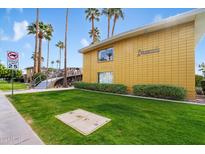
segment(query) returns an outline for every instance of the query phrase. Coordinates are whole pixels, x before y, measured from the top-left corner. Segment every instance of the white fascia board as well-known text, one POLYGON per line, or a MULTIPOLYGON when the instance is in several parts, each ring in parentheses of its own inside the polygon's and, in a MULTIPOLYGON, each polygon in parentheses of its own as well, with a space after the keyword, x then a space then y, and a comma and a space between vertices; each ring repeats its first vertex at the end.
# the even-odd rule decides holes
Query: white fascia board
POLYGON ((83 48, 78 51, 81 53, 85 53, 100 47, 105 46, 110 44, 124 39, 133 37, 139 35, 155 31, 166 28, 181 24, 193 21, 195 20, 196 15, 198 15, 202 13, 205 13, 205 9, 195 9, 184 13, 169 17, 158 22, 143 26, 126 32, 119 34, 108 39, 106 39, 98 43, 90 45, 87 47, 83 48))

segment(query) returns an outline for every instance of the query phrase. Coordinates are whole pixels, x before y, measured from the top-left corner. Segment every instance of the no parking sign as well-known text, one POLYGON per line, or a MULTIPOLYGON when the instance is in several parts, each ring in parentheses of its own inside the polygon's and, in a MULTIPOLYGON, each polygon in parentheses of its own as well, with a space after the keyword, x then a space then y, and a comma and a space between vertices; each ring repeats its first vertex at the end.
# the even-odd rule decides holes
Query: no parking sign
POLYGON ((18 52, 10 51, 8 51, 7 54, 7 65, 8 69, 18 69, 19 67, 19 56, 18 52))
POLYGON ((13 88, 14 82, 13 83, 14 74, 14 70, 17 70, 19 67, 19 56, 18 52, 10 51, 8 51, 7 54, 7 67, 8 69, 12 69, 12 75, 11 79, 12 87, 12 94, 13 96, 13 92, 14 86, 13 88))

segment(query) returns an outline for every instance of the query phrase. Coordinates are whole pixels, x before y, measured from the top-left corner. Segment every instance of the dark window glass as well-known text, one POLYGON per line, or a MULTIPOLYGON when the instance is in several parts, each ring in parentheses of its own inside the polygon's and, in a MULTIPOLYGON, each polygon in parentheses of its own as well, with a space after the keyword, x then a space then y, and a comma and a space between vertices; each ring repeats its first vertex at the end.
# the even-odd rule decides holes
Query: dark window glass
POLYGON ((109 49, 100 50, 98 53, 98 60, 101 61, 112 61, 113 59, 113 48, 107 48, 109 49))

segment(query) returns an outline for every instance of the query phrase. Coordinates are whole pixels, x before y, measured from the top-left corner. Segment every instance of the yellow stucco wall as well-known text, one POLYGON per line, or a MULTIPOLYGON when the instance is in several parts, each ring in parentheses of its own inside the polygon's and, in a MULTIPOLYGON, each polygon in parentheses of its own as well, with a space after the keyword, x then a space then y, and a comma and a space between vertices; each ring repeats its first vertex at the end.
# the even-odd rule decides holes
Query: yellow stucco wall
POLYGON ((178 86, 182 86, 188 90, 188 98, 195 98, 195 57, 194 28, 194 22, 188 23, 149 33, 117 42, 108 46, 103 47, 93 51, 88 52, 83 55, 83 82, 98 82, 98 72, 105 72, 109 71, 113 72, 113 83, 121 83, 127 85, 129 90, 131 90, 133 85, 138 84, 169 84, 178 86), (107 48, 112 46, 114 49, 114 57, 113 61, 107 62, 98 62, 97 58, 99 49, 103 49, 107 48), (138 56, 137 54, 139 49, 146 50, 154 49, 159 47, 160 52, 156 53, 138 56))

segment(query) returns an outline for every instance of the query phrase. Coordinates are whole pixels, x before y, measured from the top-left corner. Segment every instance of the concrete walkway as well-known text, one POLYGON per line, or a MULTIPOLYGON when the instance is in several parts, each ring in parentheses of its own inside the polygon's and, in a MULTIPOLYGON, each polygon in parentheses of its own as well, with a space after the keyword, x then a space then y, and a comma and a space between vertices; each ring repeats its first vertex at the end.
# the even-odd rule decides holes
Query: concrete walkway
MULTIPOLYGON (((0 91, 0 145, 39 145, 44 144, 41 140, 26 122, 23 118, 17 111, 14 107, 6 97, 5 95, 10 94, 11 94, 11 91, 8 91, 4 92, 0 91)), ((14 94, 16 94, 32 93, 39 92, 54 91, 58 91, 74 89, 73 87, 68 87, 70 88, 47 89, 38 89, 20 90, 16 90, 15 89, 14 94)))
MULTIPOLYGON (((73 87, 69 87, 67 88, 57 88, 43 89, 35 89, 21 90, 14 90, 14 94, 20 94, 29 93, 42 92, 53 91, 57 91, 70 90, 75 88, 73 87)), ((11 94, 11 91, 1 91, 0 94, 9 95, 11 94)))
POLYGON ((35 133, 31 128, 16 110, 13 106, 3 94, 0 94, 0 145, 39 145, 44 144, 41 140, 35 133))

